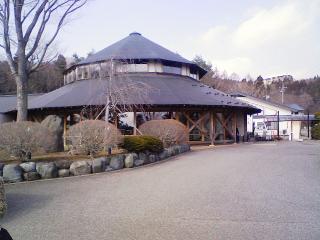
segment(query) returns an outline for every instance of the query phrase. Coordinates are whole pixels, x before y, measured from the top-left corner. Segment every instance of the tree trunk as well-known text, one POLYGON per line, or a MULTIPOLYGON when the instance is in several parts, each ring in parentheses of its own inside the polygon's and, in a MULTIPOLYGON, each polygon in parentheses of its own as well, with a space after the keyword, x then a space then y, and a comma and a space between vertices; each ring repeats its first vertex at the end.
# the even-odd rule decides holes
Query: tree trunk
POLYGON ((27 77, 27 73, 20 75, 16 76, 17 90, 17 122, 23 121, 27 121, 27 114, 28 108, 27 110, 28 102, 28 90, 27 77))
POLYGON ((25 53, 25 47, 26 43, 21 40, 19 42, 19 46, 17 51, 18 55, 17 69, 16 81, 17 87, 17 122, 23 121, 27 121, 28 107, 28 76, 27 61, 25 53))

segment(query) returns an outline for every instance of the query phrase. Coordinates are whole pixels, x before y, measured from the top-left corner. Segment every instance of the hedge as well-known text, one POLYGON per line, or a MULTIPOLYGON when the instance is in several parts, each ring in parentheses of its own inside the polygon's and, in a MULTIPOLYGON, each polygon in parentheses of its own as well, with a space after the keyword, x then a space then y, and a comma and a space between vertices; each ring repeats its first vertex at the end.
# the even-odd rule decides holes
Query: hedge
POLYGON ((123 143, 121 147, 128 151, 129 152, 135 152, 137 153, 147 151, 158 153, 162 151, 164 148, 163 144, 161 140, 155 137, 142 135, 138 135, 140 136, 125 136, 124 139, 123 143))
POLYGON ((0 177, 0 220, 3 217, 6 211, 7 206, 5 197, 5 193, 3 181, 2 177, 0 177))
POLYGON ((320 112, 316 112, 318 113, 315 113, 316 124, 312 127, 311 132, 312 139, 315 139, 320 140, 320 112))

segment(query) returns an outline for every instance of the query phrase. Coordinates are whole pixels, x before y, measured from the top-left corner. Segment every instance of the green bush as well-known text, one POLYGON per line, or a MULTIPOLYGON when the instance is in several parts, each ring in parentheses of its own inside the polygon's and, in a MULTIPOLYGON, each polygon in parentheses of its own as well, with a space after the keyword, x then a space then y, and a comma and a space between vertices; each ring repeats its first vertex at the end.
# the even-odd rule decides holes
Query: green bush
POLYGON ((124 137, 124 141, 122 145, 122 149, 123 148, 130 152, 135 152, 137 153, 147 151, 159 153, 163 150, 163 145, 162 141, 155 137, 142 135, 144 136, 126 136, 124 137))
POLYGON ((315 139, 320 140, 320 112, 316 112, 318 113, 315 113, 315 119, 317 120, 316 124, 312 127, 311 131, 311 135, 313 139, 315 139))
POLYGON ((0 220, 3 217, 6 211, 7 206, 5 197, 5 193, 3 181, 2 177, 0 177, 0 220))

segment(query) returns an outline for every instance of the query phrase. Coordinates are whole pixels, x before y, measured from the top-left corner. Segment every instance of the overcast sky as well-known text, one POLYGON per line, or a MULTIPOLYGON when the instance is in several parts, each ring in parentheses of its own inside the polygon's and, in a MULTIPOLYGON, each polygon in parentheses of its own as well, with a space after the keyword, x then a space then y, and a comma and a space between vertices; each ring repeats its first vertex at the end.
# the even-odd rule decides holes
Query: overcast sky
POLYGON ((215 0, 163 0, 159 1, 143 0, 119 0, 115 1, 105 0, 92 0, 85 8, 81 9, 61 34, 57 45, 60 51, 66 56, 70 56, 74 53, 84 56, 93 49, 97 51, 127 36, 130 32, 137 31, 151 40, 191 60, 196 55, 201 55, 220 70, 225 70, 230 74, 234 72, 242 76, 250 74, 254 77, 261 74, 264 78, 277 75, 290 74, 297 78, 311 77, 320 73, 320 0, 236 0, 232 1, 228 0, 221 1, 215 0))

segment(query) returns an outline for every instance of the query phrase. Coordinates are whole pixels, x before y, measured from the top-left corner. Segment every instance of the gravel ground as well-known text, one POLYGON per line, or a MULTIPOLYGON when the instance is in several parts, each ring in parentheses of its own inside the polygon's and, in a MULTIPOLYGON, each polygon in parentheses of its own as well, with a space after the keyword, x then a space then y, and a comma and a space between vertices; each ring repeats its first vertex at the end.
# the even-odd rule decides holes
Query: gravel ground
POLYGON ((7 185, 8 213, 2 221, 3 227, 7 228, 15 240, 110 239, 140 239, 182 239, 242 239, 246 240, 255 239, 320 239, 320 142, 307 141, 302 143, 290 142, 231 145, 192 151, 165 162, 132 170, 86 176, 7 185))

